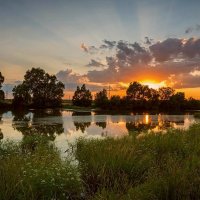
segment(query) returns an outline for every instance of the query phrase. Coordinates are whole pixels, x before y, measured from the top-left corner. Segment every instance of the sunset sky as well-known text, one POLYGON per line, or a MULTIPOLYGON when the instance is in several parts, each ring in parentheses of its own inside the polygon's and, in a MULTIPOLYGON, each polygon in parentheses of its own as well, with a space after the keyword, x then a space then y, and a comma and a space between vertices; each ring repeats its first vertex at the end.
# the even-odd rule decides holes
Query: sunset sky
POLYGON ((147 84, 151 87, 156 88, 163 86, 170 86, 175 88, 179 91, 184 91, 187 97, 192 96, 200 99, 200 0, 164 0, 0 0, 0 70, 6 78, 4 88, 5 92, 10 92, 13 86, 23 80, 23 76, 27 70, 33 67, 41 67, 51 74, 56 74, 57 78, 65 83, 66 87, 66 97, 70 95, 77 85, 84 83, 94 92, 110 86, 113 94, 119 94, 123 95, 129 83, 133 81, 138 81, 142 83, 147 84))

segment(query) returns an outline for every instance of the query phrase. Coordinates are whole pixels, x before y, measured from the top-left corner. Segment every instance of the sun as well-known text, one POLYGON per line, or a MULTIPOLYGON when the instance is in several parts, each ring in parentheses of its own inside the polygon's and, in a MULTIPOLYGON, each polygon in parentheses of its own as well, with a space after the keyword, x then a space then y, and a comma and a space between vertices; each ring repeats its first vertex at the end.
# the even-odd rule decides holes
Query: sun
POLYGON ((146 80, 139 82, 144 85, 147 85, 151 88, 155 89, 159 89, 161 87, 165 87, 166 85, 167 84, 163 81, 158 83, 154 81, 149 80, 146 80))

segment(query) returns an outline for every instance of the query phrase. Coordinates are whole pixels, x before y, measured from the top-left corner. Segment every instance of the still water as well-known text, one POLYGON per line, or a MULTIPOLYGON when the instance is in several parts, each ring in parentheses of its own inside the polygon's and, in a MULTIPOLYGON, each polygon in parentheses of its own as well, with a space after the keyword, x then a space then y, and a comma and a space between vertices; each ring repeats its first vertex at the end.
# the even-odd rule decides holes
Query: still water
POLYGON ((110 137, 121 137, 127 135, 131 132, 134 134, 139 134, 143 132, 153 131, 156 132, 164 131, 169 128, 174 128, 187 129, 191 125, 200 121, 194 118, 192 114, 177 115, 157 114, 153 115, 147 114, 114 115, 104 114, 98 114, 94 112, 75 112, 64 110, 54 110, 49 109, 40 111, 32 110, 24 112, 12 112, 10 111, 2 113, 0 111, 0 139, 4 140, 9 139, 16 141, 22 140, 26 135, 37 134, 45 135, 61 149, 66 149, 68 142, 72 142, 79 137, 92 138, 100 138, 109 136, 110 137))

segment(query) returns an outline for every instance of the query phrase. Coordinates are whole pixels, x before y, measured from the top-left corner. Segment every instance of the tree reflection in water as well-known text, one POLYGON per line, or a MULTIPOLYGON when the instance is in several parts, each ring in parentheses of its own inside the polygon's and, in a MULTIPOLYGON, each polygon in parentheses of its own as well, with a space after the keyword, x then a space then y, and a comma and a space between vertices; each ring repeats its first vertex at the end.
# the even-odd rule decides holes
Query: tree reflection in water
POLYGON ((74 111, 73 113, 72 111, 72 116, 91 116, 91 112, 87 111, 83 112, 74 111))
POLYGON ((74 120, 74 126, 76 127, 76 131, 78 131, 80 129, 82 133, 84 133, 86 128, 88 128, 91 124, 91 122, 75 122, 74 120))
POLYGON ((130 132, 136 132, 138 133, 145 132, 152 129, 156 127, 157 125, 154 123, 145 124, 141 122, 142 123, 138 122, 128 122, 126 123, 126 127, 129 133, 130 132))
MULTIPOLYGON (((0 128, 0 140, 2 140, 4 138, 2 130, 0 128)), ((0 111, 0 124, 4 123, 2 121, 2 117, 3 113, 4 112, 0 111)))
POLYGON ((4 136, 3 137, 3 133, 1 129, 0 130, 0 140, 2 140, 4 136))
POLYGON ((53 141, 55 139, 56 135, 59 135, 64 132, 62 117, 61 112, 52 110, 52 112, 50 111, 44 110, 46 111, 34 111, 30 113, 31 112, 23 111, 17 112, 13 112, 13 119, 12 124, 13 128, 22 133, 24 137, 29 136, 34 136, 32 135, 40 136, 44 136, 49 140, 53 141), (48 117, 50 116, 56 116, 56 122, 44 123, 40 123, 40 121, 36 119, 38 119, 40 117, 48 117))
POLYGON ((105 129, 107 125, 106 122, 96 122, 96 125, 102 128, 103 129, 105 129))
POLYGON ((73 123, 74 121, 74 126, 76 127, 76 131, 82 130, 80 131, 83 133, 84 133, 86 128, 89 128, 87 127, 91 126, 91 119, 92 121, 91 116, 91 112, 74 112, 73 111, 72 116, 89 116, 89 122, 82 122, 74 120, 73 123))

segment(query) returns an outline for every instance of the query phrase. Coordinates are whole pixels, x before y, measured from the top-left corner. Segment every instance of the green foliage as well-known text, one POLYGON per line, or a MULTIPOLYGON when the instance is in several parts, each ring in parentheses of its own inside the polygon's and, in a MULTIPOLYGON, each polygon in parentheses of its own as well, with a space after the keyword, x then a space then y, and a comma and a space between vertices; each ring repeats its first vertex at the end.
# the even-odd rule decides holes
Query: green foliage
POLYGON ((53 145, 50 145, 46 139, 41 137, 33 137, 29 136, 31 137, 22 143, 24 144, 17 144, 9 142, 4 142, 0 143, 0 188, 0 199, 3 200, 11 199, 22 200, 28 199, 32 200, 39 199, 80 199, 83 191, 82 183, 79 172, 78 167, 73 164, 71 159, 62 160, 60 157, 59 152, 53 145), (29 149, 31 143, 37 143, 37 147, 33 151, 29 149), (23 147, 28 147, 25 152, 21 150, 25 148, 23 147))
POLYGON ((13 100, 13 104, 18 106, 29 105, 31 103, 32 103, 31 93, 29 91, 28 85, 24 83, 22 84, 21 84, 17 86, 16 85, 13 89, 13 94, 14 98, 13 100))
POLYGON ((103 108, 103 107, 107 107, 108 105, 108 100, 107 91, 108 90, 104 89, 103 90, 97 93, 96 93, 94 102, 95 104, 95 106, 103 108))
POLYGON ((31 104, 36 107, 45 107, 60 106, 62 101, 64 87, 63 83, 57 80, 56 76, 52 75, 50 75, 43 70, 39 68, 31 68, 33 69, 27 71, 24 77, 24 79, 23 83, 19 85, 14 87, 13 92, 14 99, 13 101, 14 105, 27 105, 31 104))
POLYGON ((87 89, 86 88, 85 84, 83 84, 80 89, 79 85, 78 87, 77 85, 77 90, 76 90, 72 99, 72 101, 73 105, 78 106, 84 107, 84 106, 86 107, 91 106, 92 102, 92 96, 91 92, 87 89))
POLYGON ((170 130, 165 134, 160 133, 154 134, 153 133, 144 135, 136 138, 135 136, 118 139, 114 139, 108 138, 104 140, 86 140, 82 139, 78 141, 77 146, 76 156, 80 163, 82 179, 86 182, 85 183, 87 194, 92 199, 118 199, 127 200, 138 199, 142 200, 151 199, 168 199, 172 200, 179 199, 200 199, 200 154, 199 156, 200 148, 200 125, 197 124, 191 127, 188 131, 174 130, 170 130))

